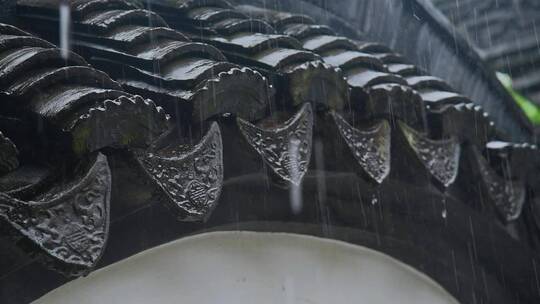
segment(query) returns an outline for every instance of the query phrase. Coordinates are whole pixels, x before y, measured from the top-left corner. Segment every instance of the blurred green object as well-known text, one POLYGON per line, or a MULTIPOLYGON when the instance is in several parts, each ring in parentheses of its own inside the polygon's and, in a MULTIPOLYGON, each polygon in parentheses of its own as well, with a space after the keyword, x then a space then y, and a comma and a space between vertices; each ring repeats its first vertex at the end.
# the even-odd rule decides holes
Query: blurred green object
POLYGON ((499 80, 511 95, 524 112, 530 121, 536 125, 540 125, 540 108, 520 93, 513 89, 512 85, 512 81, 511 77, 507 74, 499 72, 496 72, 497 77, 499 80))

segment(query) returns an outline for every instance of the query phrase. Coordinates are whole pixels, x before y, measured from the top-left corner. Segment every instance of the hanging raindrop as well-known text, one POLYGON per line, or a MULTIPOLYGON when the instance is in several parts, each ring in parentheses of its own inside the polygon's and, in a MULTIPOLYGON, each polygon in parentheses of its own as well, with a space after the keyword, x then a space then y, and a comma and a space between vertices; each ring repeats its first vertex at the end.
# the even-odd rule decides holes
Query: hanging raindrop
POLYGON ((447 188, 445 188, 442 194, 443 195, 442 199, 442 203, 443 209, 441 213, 442 218, 446 220, 448 214, 447 207, 447 188))
POLYGON ((372 193, 371 198, 371 205, 375 206, 375 205, 379 203, 379 194, 378 189, 376 192, 372 193))

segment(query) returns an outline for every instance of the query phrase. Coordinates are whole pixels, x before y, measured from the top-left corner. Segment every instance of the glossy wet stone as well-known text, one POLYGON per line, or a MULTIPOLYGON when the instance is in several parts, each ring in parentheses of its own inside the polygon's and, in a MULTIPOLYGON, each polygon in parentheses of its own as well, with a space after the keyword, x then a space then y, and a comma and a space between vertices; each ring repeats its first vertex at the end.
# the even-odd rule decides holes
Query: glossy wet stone
MULTIPOLYGON (((70 142, 57 140, 57 147, 39 150, 55 137, 48 133, 25 137, 12 129, 39 120, 12 110, 8 114, 16 120, 0 119, 0 127, 19 149, 20 166, 0 177, 2 195, 15 195, 19 201, 29 201, 43 193, 74 189, 84 192, 75 176, 83 176, 86 168, 72 166, 88 158, 90 150, 105 152, 110 169, 110 218, 109 241, 98 268, 169 241, 210 230, 251 230, 315 235, 367 246, 392 256, 427 274, 463 303, 536 301, 534 282, 538 223, 537 219, 534 167, 514 173, 510 169, 528 167, 520 159, 535 156, 534 148, 526 152, 522 146, 493 144, 507 140, 483 110, 445 83, 409 63, 410 56, 398 54, 382 44, 366 42, 332 22, 331 27, 310 16, 280 12, 255 17, 224 1, 160 1, 144 4, 155 12, 142 10, 125 1, 73 1, 74 45, 83 57, 73 56, 67 67, 80 66, 84 57, 110 73, 117 83, 106 78, 99 86, 95 80, 104 74, 89 67, 79 68, 67 77, 60 72, 45 69, 14 86, 5 84, 11 95, 36 96, 28 112, 42 115, 54 123, 92 113, 78 137, 95 140, 92 148, 69 154, 58 153, 53 160, 30 162, 30 151, 70 151, 70 142), (163 106, 172 116, 171 121, 155 104, 163 106), (38 94, 52 82, 51 94, 38 94), (124 89, 144 96, 139 98, 125 93, 124 89), (164 19, 182 32, 167 28, 164 19), (38 138, 37 147, 27 141, 38 138)), ((40 249, 25 254, 24 237, 14 233, 17 243, 0 233, 0 296, 10 302, 28 302, 67 281, 39 264, 40 249), (40 278, 24 293, 29 278, 40 278)), ((5 27, 4 31, 25 37, 5 40, 7 44, 31 43, 47 51, 17 50, 5 61, 6 83, 47 62, 56 63, 57 52, 45 40, 30 39, 16 29, 5 27)), ((20 1, 19 18, 49 40, 57 41, 56 1, 20 1)), ((76 248, 84 248, 85 239, 68 229, 60 235, 76 248)), ((83 272, 95 266, 98 259, 93 258, 83 272)), ((315 6, 309 6, 308 13, 316 12, 315 6)), ((68 266, 71 274, 82 274, 68 266)))

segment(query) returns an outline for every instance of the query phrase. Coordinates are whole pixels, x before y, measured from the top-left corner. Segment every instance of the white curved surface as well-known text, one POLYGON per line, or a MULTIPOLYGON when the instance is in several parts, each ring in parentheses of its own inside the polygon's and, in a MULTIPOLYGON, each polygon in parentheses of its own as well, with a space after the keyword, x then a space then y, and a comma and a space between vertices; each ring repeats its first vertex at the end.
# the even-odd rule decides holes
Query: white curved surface
POLYGON ((87 277, 75 280, 47 294, 34 303, 156 303, 238 304, 281 303, 315 303, 424 304, 454 304, 458 303, 447 292, 427 277, 402 263, 385 255, 363 247, 326 239, 292 234, 244 232, 213 232, 183 239, 149 250, 95 272, 87 277))

